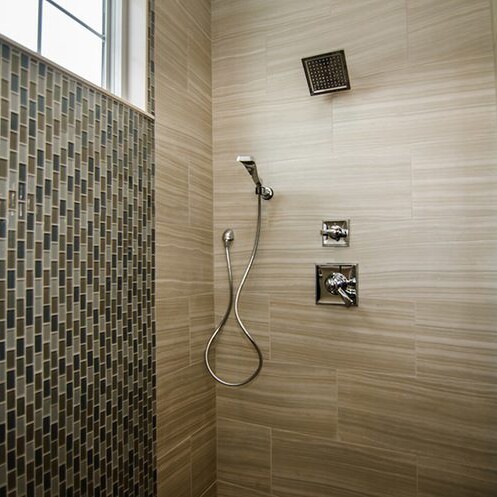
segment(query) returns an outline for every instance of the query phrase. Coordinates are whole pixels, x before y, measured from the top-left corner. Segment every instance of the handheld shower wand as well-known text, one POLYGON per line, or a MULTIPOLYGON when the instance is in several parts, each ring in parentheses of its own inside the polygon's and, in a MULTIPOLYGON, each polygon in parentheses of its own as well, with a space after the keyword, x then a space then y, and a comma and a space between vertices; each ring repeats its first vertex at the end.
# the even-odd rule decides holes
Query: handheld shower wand
POLYGON ((257 167, 255 161, 255 159, 251 156, 238 156, 236 160, 245 166, 246 170, 251 176, 256 186, 261 186, 262 183, 258 175, 257 167))
POLYGON ((204 361, 209 372, 214 379, 225 386, 236 387, 246 385, 258 376, 263 366, 263 356, 260 348, 243 323, 239 314, 239 301, 242 290, 254 262, 258 247, 261 228, 261 199, 270 200, 273 195, 273 189, 262 186, 262 182, 258 175, 255 160, 251 157, 245 156, 243 157, 239 156, 236 160, 244 165, 251 176, 256 186, 255 192, 258 198, 258 212, 256 233, 252 252, 233 300, 233 284, 232 267, 230 253, 230 247, 234 239, 234 233, 232 229, 225 230, 222 237, 225 249, 225 254, 227 266, 229 290, 229 301, 226 311, 217 327, 208 341, 204 354, 204 361), (256 369, 249 377, 242 381, 238 382, 231 382, 224 380, 217 375, 211 366, 209 355, 211 348, 221 332, 229 317, 234 303, 234 311, 236 320, 239 326, 257 353, 258 359, 258 365, 256 369))
POLYGON ((236 160, 244 166, 254 182, 256 186, 256 194, 260 194, 265 201, 271 199, 274 193, 272 189, 268 187, 262 186, 262 179, 259 178, 256 163, 254 157, 250 156, 238 156, 236 160))

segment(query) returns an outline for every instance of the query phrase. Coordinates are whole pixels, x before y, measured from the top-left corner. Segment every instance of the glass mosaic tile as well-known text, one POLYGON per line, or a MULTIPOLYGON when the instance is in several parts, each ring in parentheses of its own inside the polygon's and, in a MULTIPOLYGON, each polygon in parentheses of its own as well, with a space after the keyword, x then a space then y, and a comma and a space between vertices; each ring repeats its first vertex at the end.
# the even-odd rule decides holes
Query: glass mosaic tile
MULTIPOLYGON (((101 496, 153 497, 155 493, 155 452, 154 303, 154 120, 0 39, 0 378, 0 497, 59 497, 101 496)), ((150 60, 149 111, 153 111, 153 64, 150 60)), ((153 55, 153 14, 151 10, 150 51, 153 55)))

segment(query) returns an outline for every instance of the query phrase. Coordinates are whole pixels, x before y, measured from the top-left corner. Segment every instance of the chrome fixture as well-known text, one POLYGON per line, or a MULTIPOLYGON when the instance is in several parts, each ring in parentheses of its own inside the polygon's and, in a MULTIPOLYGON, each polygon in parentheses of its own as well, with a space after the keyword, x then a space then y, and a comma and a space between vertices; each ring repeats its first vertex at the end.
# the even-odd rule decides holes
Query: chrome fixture
POLYGON ((350 307, 355 301, 348 295, 355 295, 355 291, 353 294, 349 289, 349 285, 353 285, 355 287, 356 282, 355 278, 350 280, 345 277, 342 273, 332 273, 325 281, 325 287, 330 294, 336 295, 340 295, 346 307, 350 307))
POLYGON ((344 51, 340 50, 301 59, 304 69, 310 93, 311 96, 320 94, 333 92, 350 89, 350 83, 344 51))
POLYGON ((250 156, 238 156, 236 160, 242 164, 250 175, 256 186, 256 194, 261 195, 264 200, 270 200, 274 193, 272 189, 268 187, 262 186, 262 179, 259 178, 256 163, 254 157, 250 156))
POLYGON ((230 228, 225 230, 222 237, 225 247, 229 247, 234 240, 234 231, 230 228))
POLYGON ((322 237, 322 246, 329 247, 329 246, 340 247, 344 247, 349 246, 350 234, 350 223, 347 219, 342 221, 322 221, 322 228, 320 232, 322 237))
POLYGON ((247 171, 251 176, 256 186, 260 186, 262 183, 258 175, 257 167, 255 161, 255 159, 251 156, 238 156, 236 160, 241 163, 245 167, 247 171))
POLYGON ((257 221, 256 232, 252 252, 233 300, 233 282, 232 267, 230 253, 230 247, 234 239, 234 233, 232 229, 225 230, 222 237, 224 243, 228 277, 229 296, 229 300, 227 308, 220 322, 214 331, 208 342, 204 352, 204 361, 209 372, 214 379, 223 385, 231 387, 239 387, 247 384, 257 377, 261 370, 263 365, 263 357, 261 349, 251 335, 242 321, 239 312, 239 302, 241 293, 253 264, 256 256, 259 242, 261 229, 262 199, 267 200, 271 199, 273 195, 273 190, 268 187, 264 187, 261 180, 258 175, 254 157, 244 157, 238 156, 237 161, 242 163, 246 168, 257 186, 255 191, 258 200, 257 221), (214 371, 210 363, 209 355, 212 347, 221 332, 229 317, 234 303, 234 312, 236 321, 244 334, 254 349, 258 357, 258 365, 255 371, 247 378, 240 382, 231 382, 221 379, 214 371))
POLYGON ((316 304, 341 305, 349 307, 358 305, 358 264, 323 264, 321 265, 316 265, 316 304))

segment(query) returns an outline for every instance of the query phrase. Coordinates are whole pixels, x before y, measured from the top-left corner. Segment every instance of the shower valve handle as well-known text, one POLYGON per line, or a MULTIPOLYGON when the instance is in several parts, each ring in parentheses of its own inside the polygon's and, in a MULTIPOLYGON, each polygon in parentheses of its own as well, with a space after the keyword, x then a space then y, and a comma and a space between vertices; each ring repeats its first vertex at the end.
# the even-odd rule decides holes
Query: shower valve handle
POLYGON ((348 229, 342 228, 343 227, 336 225, 334 225, 330 227, 331 228, 321 230, 321 235, 324 236, 328 237, 336 241, 340 241, 342 238, 346 238, 348 235, 348 229))
POLYGON ((349 290, 349 286, 355 287, 356 282, 355 278, 348 279, 341 273, 332 273, 325 281, 325 287, 328 292, 334 295, 340 295, 346 307, 350 307, 354 302, 353 298, 350 297, 356 292, 349 290))

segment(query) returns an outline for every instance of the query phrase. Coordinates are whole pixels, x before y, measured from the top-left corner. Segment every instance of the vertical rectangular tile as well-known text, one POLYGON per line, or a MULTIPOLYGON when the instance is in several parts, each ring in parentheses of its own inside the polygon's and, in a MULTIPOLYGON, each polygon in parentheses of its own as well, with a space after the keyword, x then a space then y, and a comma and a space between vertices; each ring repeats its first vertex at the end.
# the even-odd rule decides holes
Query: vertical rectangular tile
POLYGON ((190 360, 193 362, 198 362, 203 360, 203 354, 208 340, 212 334, 215 326, 214 321, 214 296, 211 294, 197 295, 189 297, 189 304, 190 350, 190 360))
POLYGON ((189 317, 189 303, 188 298, 184 297, 174 299, 156 300, 156 327, 157 331, 156 342, 156 361, 157 373, 161 375, 168 372, 188 366, 190 362, 190 340, 189 317))
POLYGON ((270 492, 270 462, 271 458, 270 437, 270 428, 238 422, 218 417, 218 479, 259 491, 270 492))
POLYGON ((213 486, 216 480, 217 443, 216 430, 216 425, 212 424, 195 433, 191 439, 191 459, 192 469, 191 473, 192 487, 192 497, 201 497, 209 488, 213 486))
POLYGON ((195 363, 187 367, 158 377, 157 390, 157 415, 159 420, 157 436, 157 449, 159 454, 166 452, 184 440, 189 438, 198 430, 213 422, 215 415, 215 386, 206 371, 203 363, 195 363))
POLYGON ((191 497, 191 461, 190 442, 188 439, 169 452, 161 454, 157 462, 158 470, 158 497, 167 497, 171 496, 180 497, 191 497))

